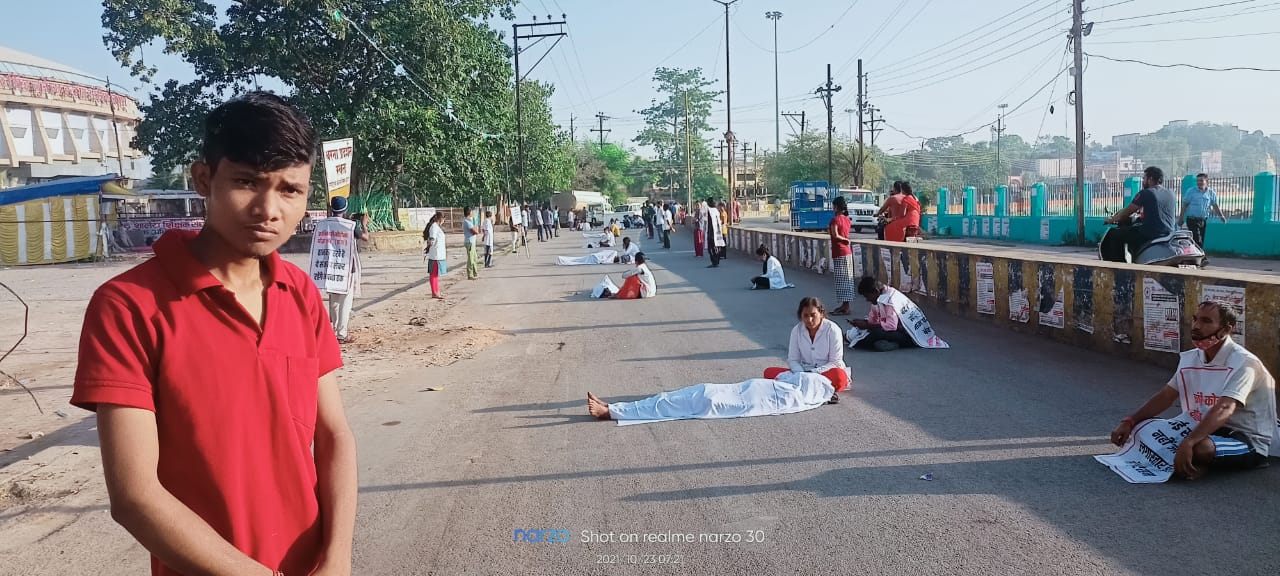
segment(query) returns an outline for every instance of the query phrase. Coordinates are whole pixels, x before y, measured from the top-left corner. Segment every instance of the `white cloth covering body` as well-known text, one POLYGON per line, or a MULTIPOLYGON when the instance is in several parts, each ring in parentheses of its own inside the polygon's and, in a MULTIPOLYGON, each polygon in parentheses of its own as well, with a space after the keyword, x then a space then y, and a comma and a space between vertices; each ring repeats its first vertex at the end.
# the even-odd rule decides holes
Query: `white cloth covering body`
POLYGON ((618 256, 617 250, 604 250, 595 253, 580 257, 575 257, 557 256, 557 265, 564 266, 585 265, 612 264, 618 256))
POLYGON ((639 401, 611 403, 609 407, 611 417, 623 425, 685 419, 712 419, 789 414, 809 410, 825 404, 835 391, 828 379, 820 374, 787 372, 774 379, 757 378, 730 384, 699 384, 653 396, 639 401))

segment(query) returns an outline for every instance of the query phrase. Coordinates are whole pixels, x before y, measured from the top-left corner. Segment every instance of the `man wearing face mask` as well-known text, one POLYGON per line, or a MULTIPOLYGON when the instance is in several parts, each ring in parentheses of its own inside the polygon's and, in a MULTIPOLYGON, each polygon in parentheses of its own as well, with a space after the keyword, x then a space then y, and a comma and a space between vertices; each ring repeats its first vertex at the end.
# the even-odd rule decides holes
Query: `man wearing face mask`
POLYGON ((1178 445, 1174 460, 1174 474, 1187 479, 1196 479, 1207 469, 1250 469, 1266 466, 1270 448, 1278 434, 1274 380, 1259 359, 1229 337, 1238 320, 1232 306, 1211 301, 1200 303, 1193 321, 1191 336, 1196 348, 1182 353, 1177 371, 1167 384, 1132 415, 1124 418, 1111 435, 1111 441, 1118 446, 1127 442, 1136 424, 1158 416, 1176 402, 1183 413, 1197 424, 1178 445))

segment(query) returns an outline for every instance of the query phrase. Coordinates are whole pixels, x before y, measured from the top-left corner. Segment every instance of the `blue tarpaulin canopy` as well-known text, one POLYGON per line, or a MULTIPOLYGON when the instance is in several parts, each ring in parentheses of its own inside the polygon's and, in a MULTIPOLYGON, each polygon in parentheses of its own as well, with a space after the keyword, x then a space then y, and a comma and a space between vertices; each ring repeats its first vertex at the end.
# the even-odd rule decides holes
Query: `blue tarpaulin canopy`
POLYGON ((0 205, 14 204, 42 198, 62 196, 89 195, 95 195, 99 193, 103 184, 118 179, 118 175, 112 174, 100 176, 68 178, 8 189, 0 190, 0 205))

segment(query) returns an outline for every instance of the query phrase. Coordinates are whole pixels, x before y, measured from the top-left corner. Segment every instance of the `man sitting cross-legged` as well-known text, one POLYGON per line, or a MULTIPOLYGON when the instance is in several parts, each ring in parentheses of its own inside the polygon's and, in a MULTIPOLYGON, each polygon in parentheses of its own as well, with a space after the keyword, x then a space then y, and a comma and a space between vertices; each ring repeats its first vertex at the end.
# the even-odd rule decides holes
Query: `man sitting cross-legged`
POLYGON ((1188 479, 1198 478, 1208 469, 1249 469, 1265 466, 1270 446, 1278 433, 1274 380, 1258 358, 1231 339, 1230 335, 1237 322, 1235 311, 1228 305, 1207 301, 1200 304, 1193 320, 1191 338, 1197 349, 1181 352, 1178 370, 1167 384, 1134 413, 1124 418, 1111 434, 1111 441, 1118 446, 1126 444, 1138 423, 1158 416, 1177 401, 1182 411, 1196 426, 1178 443, 1173 462, 1175 475, 1188 479))

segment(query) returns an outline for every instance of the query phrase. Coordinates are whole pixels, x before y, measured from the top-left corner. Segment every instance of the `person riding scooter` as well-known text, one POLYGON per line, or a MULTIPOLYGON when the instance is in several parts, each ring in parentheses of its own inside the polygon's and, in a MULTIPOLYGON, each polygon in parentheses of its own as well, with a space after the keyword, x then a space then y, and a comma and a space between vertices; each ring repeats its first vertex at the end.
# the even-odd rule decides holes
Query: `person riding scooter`
MULTIPOLYGON (((1134 198, 1131 204, 1105 220, 1105 224, 1117 224, 1122 226, 1105 237, 1104 242, 1123 242, 1135 263, 1143 247, 1153 240, 1166 237, 1175 232, 1180 199, 1178 194, 1162 186, 1164 175, 1160 168, 1152 166, 1145 169, 1143 175, 1143 188, 1134 198), (1130 226, 1124 226, 1129 222, 1132 215, 1141 211, 1141 220, 1130 226)), ((1108 260, 1124 262, 1123 258, 1108 258, 1108 260)), ((1113 254, 1117 252, 1104 250, 1113 254)))

